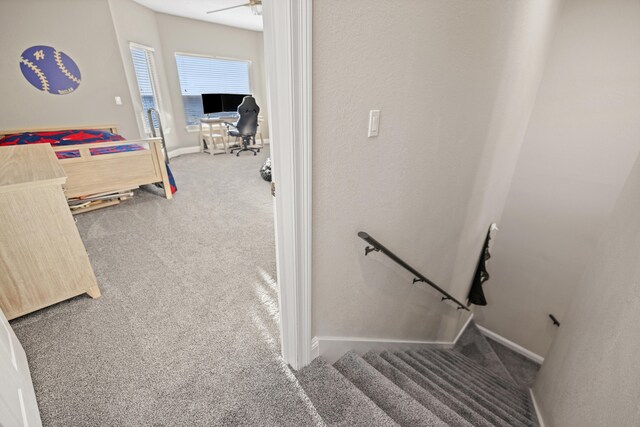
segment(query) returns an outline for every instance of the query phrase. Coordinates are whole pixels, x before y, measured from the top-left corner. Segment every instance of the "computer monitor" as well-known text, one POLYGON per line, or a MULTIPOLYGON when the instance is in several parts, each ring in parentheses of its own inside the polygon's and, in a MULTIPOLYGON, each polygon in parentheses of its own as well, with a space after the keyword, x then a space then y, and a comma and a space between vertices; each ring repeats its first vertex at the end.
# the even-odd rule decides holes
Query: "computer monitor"
POLYGON ((247 94, 222 94, 222 105, 225 112, 236 112, 238 107, 242 102, 245 96, 251 96, 247 94))
POLYGON ((218 94, 214 93, 215 94, 201 94, 202 98, 203 110, 204 114, 208 114, 224 112, 222 100, 222 94, 218 94))

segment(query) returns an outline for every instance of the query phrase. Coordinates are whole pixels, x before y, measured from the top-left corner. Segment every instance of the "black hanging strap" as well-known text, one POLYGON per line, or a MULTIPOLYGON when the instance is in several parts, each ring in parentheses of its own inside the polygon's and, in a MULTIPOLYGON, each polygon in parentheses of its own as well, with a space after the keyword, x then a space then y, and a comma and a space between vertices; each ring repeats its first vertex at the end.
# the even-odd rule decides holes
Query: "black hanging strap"
POLYGON ((475 273, 473 281, 468 297, 470 303, 481 306, 486 306, 487 302, 483 290, 482 286, 490 277, 490 276, 486 268, 486 262, 490 259, 491 255, 489 249, 489 243, 491 239, 491 232, 492 228, 490 227, 485 240, 484 244, 475 273))

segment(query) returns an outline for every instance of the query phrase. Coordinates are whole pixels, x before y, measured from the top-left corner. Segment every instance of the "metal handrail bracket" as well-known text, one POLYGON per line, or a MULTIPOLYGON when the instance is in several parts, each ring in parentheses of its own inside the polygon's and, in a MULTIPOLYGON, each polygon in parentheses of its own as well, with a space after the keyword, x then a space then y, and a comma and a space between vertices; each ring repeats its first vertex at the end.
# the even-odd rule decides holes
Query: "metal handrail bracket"
POLYGON ((369 244, 365 249, 365 256, 374 251, 383 253, 392 260, 415 276, 412 283, 424 282, 436 290, 443 295, 441 301, 450 300, 458 305, 457 309, 463 309, 467 311, 471 311, 466 306, 416 270, 375 239, 365 232, 358 232, 358 236, 369 244))

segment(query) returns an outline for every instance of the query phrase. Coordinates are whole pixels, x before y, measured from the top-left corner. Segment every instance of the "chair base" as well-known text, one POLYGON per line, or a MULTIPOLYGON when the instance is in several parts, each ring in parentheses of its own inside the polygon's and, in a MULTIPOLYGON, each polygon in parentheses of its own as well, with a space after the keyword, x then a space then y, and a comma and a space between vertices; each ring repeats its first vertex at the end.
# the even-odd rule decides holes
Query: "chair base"
POLYGON ((255 156, 256 154, 260 152, 260 148, 244 147, 235 147, 231 149, 230 152, 232 155, 237 149, 236 156, 240 157, 239 156, 239 154, 242 152, 246 151, 250 151, 254 153, 255 156))
POLYGON ((255 139, 254 135, 247 135, 242 137, 242 146, 239 146, 231 148, 230 153, 233 154, 237 150, 236 156, 239 157, 239 154, 244 151, 250 151, 254 153, 254 157, 259 151, 260 153, 260 148, 255 148, 250 146, 250 144, 253 140, 255 146, 255 139))

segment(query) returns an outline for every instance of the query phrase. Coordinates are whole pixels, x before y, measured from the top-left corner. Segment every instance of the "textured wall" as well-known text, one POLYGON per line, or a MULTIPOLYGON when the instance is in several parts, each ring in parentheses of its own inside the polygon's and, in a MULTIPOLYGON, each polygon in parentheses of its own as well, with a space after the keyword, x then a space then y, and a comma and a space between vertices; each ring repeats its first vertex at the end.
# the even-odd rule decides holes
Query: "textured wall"
POLYGON ((60 0, 56 1, 34 0, 2 0, 0 4, 0 26, 2 33, 0 40, 0 99, 0 129, 32 127, 52 127, 117 123, 124 137, 137 137, 138 133, 127 83, 107 0, 60 0), (21 52, 33 45, 48 45, 64 51, 79 65, 83 81, 75 92, 65 95, 53 95, 39 91, 30 85, 21 73, 19 63, 21 52), (124 102, 121 106, 115 105, 114 96, 120 96, 124 102))
POLYGON ((640 319, 640 265, 638 261, 640 252, 640 158, 638 158, 605 229, 593 258, 579 286, 580 290, 576 295, 539 374, 534 389, 546 425, 567 427, 592 426, 637 426, 640 418, 640 370, 637 365, 640 352, 640 335, 637 330, 640 319))
POLYGON ((313 233, 313 329, 315 335, 426 340, 453 338, 458 314, 439 302, 439 296, 425 286, 411 284, 411 277, 376 254, 363 258, 363 242, 355 236, 359 230, 367 231, 441 286, 452 290, 461 300, 466 294, 487 227, 500 213, 535 93, 552 2, 384 0, 373 3, 366 1, 319 0, 314 2, 313 233), (381 109, 380 136, 367 140, 368 110, 381 109), (488 205, 481 204, 485 193, 492 202, 488 205))
MULTIPOLYGON (((130 51, 130 42, 136 43, 153 48, 160 93, 160 110, 164 114, 161 118, 167 146, 169 150, 178 147, 179 143, 174 118, 174 110, 164 67, 163 51, 161 47, 160 36, 155 12, 130 0, 109 0, 109 4, 124 66, 126 76, 129 83, 131 96, 138 125, 140 137, 144 138, 148 137, 143 131, 142 104, 137 84, 130 51)), ((183 108, 181 103, 178 108, 183 108)))
POLYGON ((557 331, 546 315, 553 313, 562 321, 570 303, 579 291, 578 284, 585 268, 592 260, 595 243, 640 149, 640 13, 640 1, 634 0, 565 0, 557 21, 557 31, 552 42, 537 100, 532 114, 506 205, 490 268, 491 279, 485 286, 490 305, 475 311, 480 324, 541 355, 545 355, 557 331))

